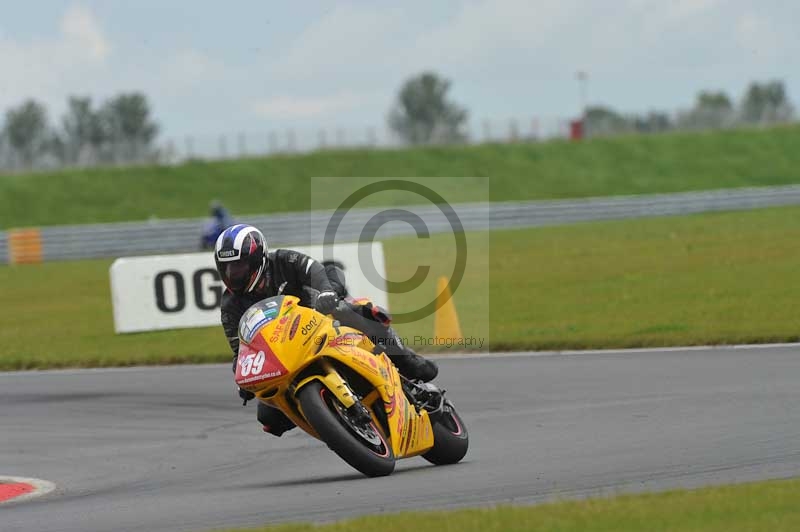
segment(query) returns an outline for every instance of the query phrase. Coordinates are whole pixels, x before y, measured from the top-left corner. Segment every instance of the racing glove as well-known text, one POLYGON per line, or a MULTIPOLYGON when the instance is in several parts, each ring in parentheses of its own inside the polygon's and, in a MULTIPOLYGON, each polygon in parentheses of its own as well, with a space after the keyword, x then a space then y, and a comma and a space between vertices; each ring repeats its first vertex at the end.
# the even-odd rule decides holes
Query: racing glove
POLYGON ((318 312, 325 314, 329 314, 335 310, 338 304, 338 295, 333 291, 322 291, 318 296, 316 301, 315 308, 318 312))

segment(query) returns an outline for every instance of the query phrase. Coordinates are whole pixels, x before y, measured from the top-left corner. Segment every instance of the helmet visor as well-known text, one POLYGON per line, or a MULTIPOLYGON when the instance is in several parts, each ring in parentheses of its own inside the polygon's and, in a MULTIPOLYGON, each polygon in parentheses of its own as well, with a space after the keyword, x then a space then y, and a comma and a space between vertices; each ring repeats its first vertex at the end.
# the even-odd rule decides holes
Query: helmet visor
POLYGON ((221 272, 223 281, 228 288, 234 292, 241 292, 245 290, 250 283, 252 275, 256 273, 251 271, 247 260, 242 261, 236 261, 225 264, 221 272))

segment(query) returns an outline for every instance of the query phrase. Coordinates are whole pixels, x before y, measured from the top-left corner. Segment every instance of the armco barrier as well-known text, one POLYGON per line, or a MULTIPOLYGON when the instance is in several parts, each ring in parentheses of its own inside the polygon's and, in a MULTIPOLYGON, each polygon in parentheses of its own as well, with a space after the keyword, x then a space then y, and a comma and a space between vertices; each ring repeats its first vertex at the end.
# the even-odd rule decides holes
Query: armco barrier
MULTIPOLYGON (((452 205, 466 231, 530 227, 588 221, 686 214, 715 211, 748 209, 784 205, 800 204, 800 185, 749 188, 668 194, 542 201, 456 204, 452 205)), ((128 256, 158 253, 190 252, 198 250, 205 219, 181 219, 107 224, 45 227, 41 229, 43 261, 128 256)), ((253 224, 261 229, 273 244, 309 245, 322 243, 332 212, 315 212, 236 217, 238 221, 253 224)), ((336 242, 357 241, 367 221, 377 215, 380 222, 382 207, 352 210, 337 230, 336 242)), ((450 231, 450 225, 435 205, 406 207, 422 218, 431 233, 450 231)), ((379 238, 414 234, 414 229, 409 224, 393 223, 384 226, 378 234, 379 238)), ((9 262, 7 233, 0 233, 0 262, 9 262)))

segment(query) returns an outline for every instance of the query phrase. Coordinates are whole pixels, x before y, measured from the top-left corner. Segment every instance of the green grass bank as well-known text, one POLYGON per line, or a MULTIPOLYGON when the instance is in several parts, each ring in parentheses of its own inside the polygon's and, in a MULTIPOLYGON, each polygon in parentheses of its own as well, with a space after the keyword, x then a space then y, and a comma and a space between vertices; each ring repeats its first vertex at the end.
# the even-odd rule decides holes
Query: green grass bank
MULTIPOLYGON (((454 299, 465 335, 486 336, 492 349, 541 349, 602 348, 795 341, 800 337, 800 245, 800 207, 788 207, 739 212, 622 221, 470 234, 470 266, 454 299)), ((0 267, 0 324, 0 370, 79 366, 98 366, 227 361, 230 356, 220 327, 114 336, 108 275, 109 259, 0 267)), ((451 234, 424 239, 396 239, 384 243, 389 279, 403 280, 420 264, 431 264, 431 271, 419 291, 393 297, 390 303, 394 313, 412 311, 435 293, 435 276, 452 271, 451 234)), ((405 337, 433 334, 432 316, 412 325, 397 326, 405 337)))
MULTIPOLYGON (((312 154, 216 162, 196 162, 173 167, 146 167, 76 170, 54 173, 0 176, 0 228, 46 225, 73 224, 206 216, 209 199, 218 198, 236 214, 302 211, 311 207, 311 177, 325 177, 326 190, 344 189, 354 177, 440 177, 440 189, 449 190, 447 201, 497 201, 635 194, 800 183, 800 126, 767 129, 593 139, 578 143, 567 141, 393 150, 362 150, 320 151, 312 154), (469 177, 490 178, 491 190, 487 199, 484 187, 474 186, 469 177)), ((391 194, 375 200, 383 204, 395 204, 391 194)), ((314 201, 314 207, 336 207, 332 197, 329 205, 314 201)))
POLYGON ((758 531, 793 532, 800 530, 800 481, 796 480, 775 481, 669 492, 551 503, 528 507, 501 507, 489 509, 474 509, 446 512, 411 512, 363 517, 325 525, 295 524, 231 530, 224 532, 350 532, 368 530, 387 532, 403 532, 410 530, 425 532, 750 532, 758 531))

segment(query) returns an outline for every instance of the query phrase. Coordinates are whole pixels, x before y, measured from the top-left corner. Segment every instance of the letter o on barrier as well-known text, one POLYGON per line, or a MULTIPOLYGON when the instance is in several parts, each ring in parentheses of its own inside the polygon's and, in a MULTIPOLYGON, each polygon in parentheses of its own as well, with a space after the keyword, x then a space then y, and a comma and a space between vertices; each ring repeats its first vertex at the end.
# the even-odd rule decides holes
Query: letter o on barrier
POLYGON ((156 304, 159 310, 166 313, 174 313, 179 312, 185 308, 186 304, 184 281, 182 274, 175 270, 169 270, 167 271, 159 272, 155 277, 154 283, 155 287, 156 304), (165 296, 165 278, 172 277, 174 281, 176 300, 175 304, 171 307, 167 307, 165 296))

